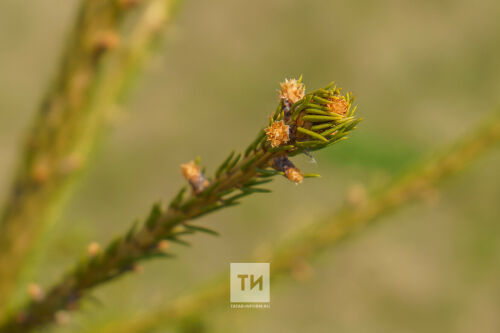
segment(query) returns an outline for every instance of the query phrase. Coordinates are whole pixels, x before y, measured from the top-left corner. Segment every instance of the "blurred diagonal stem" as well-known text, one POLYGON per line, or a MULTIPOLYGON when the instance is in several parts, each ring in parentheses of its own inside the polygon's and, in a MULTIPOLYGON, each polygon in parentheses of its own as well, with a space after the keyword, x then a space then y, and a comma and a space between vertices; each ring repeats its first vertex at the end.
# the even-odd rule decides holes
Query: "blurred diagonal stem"
POLYGON ((53 220, 64 199, 70 184, 89 156, 103 124, 110 115, 114 104, 122 95, 129 80, 145 59, 150 49, 161 36, 162 28, 169 19, 176 0, 86 0, 81 2, 75 25, 62 58, 58 76, 44 98, 28 136, 11 190, 0 219, 0 318, 8 303, 26 259, 48 222, 53 220), (140 17, 127 29, 123 27, 131 15, 131 11, 141 11, 140 17))
POLYGON ((218 210, 236 205, 241 198, 251 194, 271 191, 257 186, 271 182, 273 176, 282 175, 295 182, 301 182, 303 178, 308 176, 301 173, 287 157, 324 148, 343 140, 355 128, 360 119, 355 117, 350 94, 342 96, 339 89, 332 84, 304 96, 305 87, 295 79, 282 89, 291 93, 283 95, 298 97, 293 105, 287 97, 280 97, 280 103, 271 118, 269 127, 259 131, 256 139, 252 141, 243 154, 231 153, 218 168, 213 178, 206 178, 197 163, 191 162, 182 166, 182 170, 193 190, 191 195, 185 196, 186 187, 182 188, 165 209, 158 203, 153 206, 149 215, 140 228, 135 223, 128 232, 112 241, 103 252, 84 258, 52 288, 47 293, 43 299, 33 299, 15 315, 11 315, 0 327, 0 332, 25 332, 42 327, 53 322, 58 311, 76 309, 79 303, 94 287, 136 270, 138 261, 159 257, 170 257, 170 253, 162 249, 161 242, 186 242, 180 237, 196 232, 216 233, 210 230, 187 222, 218 210), (329 127, 336 130, 323 135, 321 141, 316 140, 317 133, 310 136, 293 133, 293 126, 312 128, 315 123, 304 120, 312 109, 314 113, 320 110, 333 110, 326 118, 322 120, 321 134, 329 127), (340 106, 341 114, 336 113, 340 106))
MULTIPOLYGON (((305 260, 310 260, 328 248, 335 245, 348 236, 364 230, 369 225, 373 224, 386 214, 414 200, 425 197, 428 190, 454 175, 483 154, 497 145, 500 140, 500 112, 496 112, 493 117, 489 117, 479 128, 434 159, 409 172, 359 206, 347 205, 318 222, 306 227, 291 238, 281 243, 267 254, 249 261, 271 263, 271 279, 277 279, 288 276, 295 270, 300 268, 305 260)), ((159 326, 181 324, 183 320, 201 315, 227 302, 229 298, 229 284, 226 273, 218 278, 202 286, 193 292, 174 300, 165 306, 128 319, 121 319, 113 323, 107 323, 99 329, 94 327, 91 332, 108 333, 116 332, 127 333, 147 332, 159 326)))

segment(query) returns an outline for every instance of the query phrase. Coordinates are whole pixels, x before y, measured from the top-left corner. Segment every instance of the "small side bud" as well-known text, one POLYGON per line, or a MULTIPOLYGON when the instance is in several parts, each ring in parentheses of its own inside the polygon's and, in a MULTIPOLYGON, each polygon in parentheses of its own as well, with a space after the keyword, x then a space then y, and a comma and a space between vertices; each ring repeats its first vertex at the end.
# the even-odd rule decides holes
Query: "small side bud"
POLYGON ((51 171, 49 163, 47 159, 41 159, 37 161, 36 161, 31 170, 30 175, 32 180, 38 184, 40 184, 44 183, 49 180, 49 179, 51 175, 51 171))
POLYGON ((270 142, 272 147, 277 147, 284 144, 288 143, 290 140, 290 127, 285 124, 283 120, 273 122, 270 126, 265 129, 266 136, 268 141, 270 142))
POLYGON ((87 253, 89 257, 95 257, 100 252, 101 248, 98 242, 93 242, 89 244, 87 248, 87 253))
POLYGON ((181 169, 182 173, 185 178, 190 184, 193 189, 193 191, 197 194, 203 191, 209 184, 208 180, 204 176, 201 172, 199 166, 195 162, 191 161, 191 162, 181 165, 181 169))
POLYGON ((120 38, 118 34, 114 31, 110 30, 111 31, 102 31, 95 36, 92 42, 92 47, 94 51, 98 54, 108 50, 114 49, 118 46, 120 42, 120 38))
POLYGON ((37 284, 33 283, 30 283, 27 288, 27 291, 29 296, 32 300, 36 302, 40 302, 43 299, 44 295, 42 288, 37 284))
POLYGON ((157 250, 164 253, 168 250, 170 246, 170 242, 167 241, 167 240, 163 240, 159 242, 158 242, 157 246, 157 250))
POLYGON ((304 177, 301 171, 297 168, 288 168, 285 172, 285 174, 286 178, 298 184, 303 182, 304 177))

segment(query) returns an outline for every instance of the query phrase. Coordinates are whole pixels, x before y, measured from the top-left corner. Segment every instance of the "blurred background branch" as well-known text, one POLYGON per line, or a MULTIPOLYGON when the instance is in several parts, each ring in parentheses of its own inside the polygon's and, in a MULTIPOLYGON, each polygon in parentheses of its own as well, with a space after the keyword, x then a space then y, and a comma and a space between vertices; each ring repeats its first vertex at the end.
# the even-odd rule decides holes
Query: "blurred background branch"
POLYGON ((8 196, 0 222, 0 309, 6 308, 26 258, 35 245, 44 228, 55 219, 74 176, 88 160, 103 125, 115 109, 115 103, 120 100, 131 79, 162 34, 165 25, 170 19, 176 0, 147 0, 143 1, 127 0, 82 0, 73 31, 69 38, 56 79, 43 100, 26 142, 11 190, 8 196))
MULTIPOLYGON (((500 112, 496 112, 485 119, 484 123, 437 157, 409 171, 386 188, 366 199, 362 198, 354 205, 349 204, 318 222, 307 226, 263 255, 253 258, 248 262, 271 262, 271 278, 277 281, 285 277, 292 277, 300 280, 306 277, 310 268, 307 262, 332 246, 336 245, 345 238, 361 231, 366 231, 366 227, 376 222, 383 216, 417 199, 425 199, 434 188, 460 171, 483 154, 496 146, 500 140, 500 112)), ((114 332, 129 333, 149 332, 157 327, 168 326, 181 327, 184 321, 206 314, 229 301, 229 284, 226 272, 212 281, 202 285, 191 294, 187 294, 167 303, 164 307, 160 307, 130 318, 122 318, 113 322, 104 324, 100 328, 92 327, 88 332, 110 333, 114 332)))

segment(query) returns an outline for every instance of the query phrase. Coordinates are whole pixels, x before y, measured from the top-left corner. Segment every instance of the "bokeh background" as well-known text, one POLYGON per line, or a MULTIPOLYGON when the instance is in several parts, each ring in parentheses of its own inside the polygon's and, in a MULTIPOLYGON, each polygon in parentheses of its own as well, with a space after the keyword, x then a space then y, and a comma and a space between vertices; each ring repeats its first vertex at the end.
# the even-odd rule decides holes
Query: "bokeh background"
MULTIPOLYGON (((57 225, 51 231, 35 281, 47 287, 74 262, 92 240, 103 243, 128 228, 134 219, 144 216, 153 200, 170 198, 183 183, 178 165, 199 155, 211 171, 232 149, 245 147, 275 108, 279 81, 303 74, 308 87, 317 88, 332 80, 358 95, 359 113, 365 120, 348 141, 316 154, 316 164, 299 157, 298 163, 304 171, 321 173, 324 178, 310 180, 296 187, 282 178, 272 184, 273 194, 249 197, 243 205, 204 218, 203 223, 220 231, 221 238, 194 235, 191 248, 176 247, 177 260, 147 262, 142 273, 128 276, 95 291, 102 304, 87 304, 83 312, 74 316, 71 324, 55 331, 72 332, 152 308, 229 269, 229 263, 241 261, 305 225, 332 212, 345 201, 346 195, 378 188, 408 168, 464 135, 497 105, 500 86, 500 4, 493 0, 465 1, 353 0, 272 0, 234 1, 185 0, 160 52, 155 55, 121 113, 109 121, 109 130, 57 225)), ((231 310, 227 303, 195 319, 197 328, 213 332, 500 332, 500 204, 500 151, 496 149, 434 193, 430 200, 405 207, 311 263, 313 274, 305 282, 290 278, 271 286, 272 308, 268 310, 231 310)), ((0 8, 0 200, 5 197, 21 143, 42 96, 57 68, 59 56, 77 10, 77 1, 2 0, 0 8)), ((171 332, 161 327, 154 332, 171 332)))

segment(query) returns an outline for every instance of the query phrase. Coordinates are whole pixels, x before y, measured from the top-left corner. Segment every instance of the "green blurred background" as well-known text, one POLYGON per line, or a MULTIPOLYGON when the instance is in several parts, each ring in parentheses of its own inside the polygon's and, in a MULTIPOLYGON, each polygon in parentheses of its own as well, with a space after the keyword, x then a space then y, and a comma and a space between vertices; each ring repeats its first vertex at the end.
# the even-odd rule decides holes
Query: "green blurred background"
MULTIPOLYGON (((308 88, 316 88, 332 80, 358 95, 359 115, 366 119, 348 141, 316 154, 317 165, 302 157, 297 162, 305 172, 320 172, 324 178, 309 180, 297 187, 280 178, 272 186, 274 194, 249 197, 244 205, 206 217, 202 222, 220 231, 220 239, 195 234, 192 248, 176 247, 177 260, 147 262, 142 273, 128 276, 95 291, 103 305, 89 304, 60 332, 71 332, 142 311, 167 301, 221 272, 228 272, 230 262, 239 262, 339 207, 348 193, 361 187, 377 188, 418 161, 462 136, 497 105, 500 86, 500 4, 496 0, 422 1, 394 0, 378 1, 270 0, 236 1, 185 0, 163 46, 147 67, 123 112, 109 122, 110 129, 50 237, 51 242, 35 280, 45 287, 54 282, 94 240, 103 244, 126 229, 134 219, 144 216, 153 200, 170 198, 183 183, 178 166, 200 154, 210 171, 233 149, 245 147, 276 106, 278 84, 282 79, 303 74, 308 88)), ((197 325, 215 332, 500 332, 500 223, 500 151, 496 149, 436 192, 431 200, 404 208, 311 263, 314 271, 310 279, 298 282, 291 278, 271 286, 272 307, 268 310, 231 310, 228 303, 196 319, 197 325)), ((2 0, 0 10, 0 200, 5 197, 21 143, 42 96, 57 68, 59 56, 78 7, 77 0, 2 0)), ((154 332, 171 332, 164 327, 154 332)))

